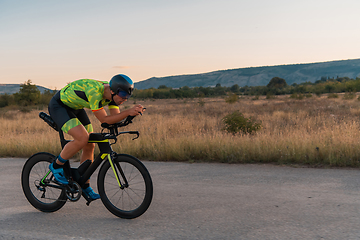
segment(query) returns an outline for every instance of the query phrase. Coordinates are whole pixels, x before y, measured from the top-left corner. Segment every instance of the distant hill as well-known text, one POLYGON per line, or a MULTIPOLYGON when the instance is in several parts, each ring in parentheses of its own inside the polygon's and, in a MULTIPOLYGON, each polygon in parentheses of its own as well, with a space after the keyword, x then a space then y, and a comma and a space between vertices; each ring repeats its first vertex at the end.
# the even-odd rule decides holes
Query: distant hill
POLYGON ((140 89, 157 88, 161 85, 166 85, 167 87, 178 88, 185 86, 192 87, 204 87, 215 86, 219 83, 223 86, 229 87, 237 84, 241 87, 246 86, 266 86, 273 77, 279 77, 285 79, 288 85, 295 83, 312 82, 319 80, 323 77, 328 77, 332 78, 343 77, 355 78, 360 76, 360 59, 354 59, 352 60, 345 60, 324 62, 301 64, 270 66, 243 68, 217 71, 207 73, 188 75, 183 75, 163 77, 159 78, 155 77, 135 83, 135 88, 140 89))
MULTIPOLYGON (((20 88, 20 84, 0 84, 0 94, 6 94, 4 93, 11 94, 19 92, 20 88)), ((46 90, 52 90, 41 86, 37 86, 37 87, 40 91, 42 93, 46 90)))

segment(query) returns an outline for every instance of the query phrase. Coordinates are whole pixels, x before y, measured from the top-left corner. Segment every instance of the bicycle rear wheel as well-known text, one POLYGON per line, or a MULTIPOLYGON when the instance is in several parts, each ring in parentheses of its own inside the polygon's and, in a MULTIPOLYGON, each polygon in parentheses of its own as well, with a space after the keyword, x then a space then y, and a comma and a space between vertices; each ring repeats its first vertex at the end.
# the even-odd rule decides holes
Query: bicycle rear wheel
POLYGON ((65 190, 59 189, 41 184, 39 183, 47 174, 49 175, 45 178, 45 182, 51 182, 53 175, 48 173, 49 171, 49 165, 56 157, 49 153, 43 153, 38 153, 30 157, 26 162, 23 168, 21 177, 22 187, 24 193, 29 203, 37 209, 44 212, 53 212, 59 210, 65 204, 67 199, 65 190))
POLYGON ((143 214, 149 207, 152 199, 153 189, 152 181, 149 173, 145 166, 140 161, 134 157, 129 155, 118 155, 113 160, 114 166, 119 175, 121 183, 125 188, 120 188, 114 173, 108 160, 102 166, 99 172, 98 179, 98 190, 102 201, 105 206, 110 212, 119 217, 129 219, 135 218, 143 214))

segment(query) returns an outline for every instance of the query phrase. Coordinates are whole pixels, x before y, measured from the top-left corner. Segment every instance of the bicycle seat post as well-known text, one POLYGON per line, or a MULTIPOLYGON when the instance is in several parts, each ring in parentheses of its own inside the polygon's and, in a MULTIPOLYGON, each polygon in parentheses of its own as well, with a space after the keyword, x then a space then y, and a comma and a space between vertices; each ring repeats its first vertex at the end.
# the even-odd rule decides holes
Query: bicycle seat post
POLYGON ((65 145, 69 142, 71 141, 69 140, 67 140, 64 138, 64 134, 62 130, 61 129, 57 130, 59 131, 59 135, 62 148, 63 149, 65 145))

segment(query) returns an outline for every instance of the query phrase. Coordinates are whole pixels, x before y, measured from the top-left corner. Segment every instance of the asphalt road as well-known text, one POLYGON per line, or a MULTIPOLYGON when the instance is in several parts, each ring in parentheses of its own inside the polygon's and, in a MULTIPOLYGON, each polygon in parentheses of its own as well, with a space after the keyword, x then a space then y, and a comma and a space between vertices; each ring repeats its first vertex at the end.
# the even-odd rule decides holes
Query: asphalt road
MULTIPOLYGON (((26 200, 21 189, 20 176, 25 159, 0 159, 0 239, 154 239, 360 239, 360 171, 353 169, 324 169, 296 168, 268 165, 249 165, 203 164, 144 162, 152 175, 154 186, 154 196, 152 204, 145 214, 136 219, 128 220, 118 218, 107 211, 100 200, 91 203, 89 207, 85 205, 85 200, 81 199, 74 203, 69 202, 61 209, 54 213, 43 213, 33 208, 26 200)), ((96 188, 96 177, 92 177, 92 186, 96 188)))

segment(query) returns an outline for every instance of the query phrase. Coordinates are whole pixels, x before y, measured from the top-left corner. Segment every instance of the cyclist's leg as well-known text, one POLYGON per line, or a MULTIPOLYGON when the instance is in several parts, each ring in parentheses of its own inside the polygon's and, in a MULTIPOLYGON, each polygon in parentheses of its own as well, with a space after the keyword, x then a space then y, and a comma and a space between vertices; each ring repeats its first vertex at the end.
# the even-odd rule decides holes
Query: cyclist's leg
MULTIPOLYGON (((58 127, 60 127, 63 132, 67 133, 72 136, 74 140, 66 144, 60 154, 58 158, 52 166, 56 166, 57 168, 61 169, 65 162, 72 157, 79 151, 83 149, 86 154, 82 154, 82 162, 88 159, 93 160, 93 156, 94 144, 88 144, 89 132, 92 132, 92 127, 89 119, 84 109, 79 110, 75 110, 68 107, 63 104, 60 100, 60 95, 56 94, 49 105, 49 112, 51 116, 56 123, 58 127)), ((84 186, 84 191, 87 195, 93 199, 97 199, 101 197, 93 191, 89 184, 89 179, 84 186)))
POLYGON ((68 133, 75 139, 67 144, 66 144, 64 148, 54 163, 49 166, 55 177, 60 183, 67 184, 68 182, 65 175, 63 170, 63 166, 67 161, 87 144, 88 140, 88 134, 84 127, 81 123, 77 118, 77 114, 79 110, 75 110, 68 107, 61 102, 59 91, 51 100, 49 104, 49 111, 50 115, 56 123, 57 125, 63 132, 68 133))
MULTIPOLYGON (((64 148, 60 154, 61 158, 68 159, 69 159, 82 149, 86 151, 84 156, 87 157, 87 155, 93 155, 93 151, 94 147, 90 146, 91 153, 90 153, 85 150, 89 150, 88 140, 89 138, 89 133, 88 133, 83 125, 78 125, 74 127, 67 131, 68 134, 72 136, 74 140, 66 144, 64 148)), ((94 200, 100 198, 100 195, 94 192, 92 188, 90 186, 90 180, 91 179, 87 180, 84 186, 82 186, 85 193, 90 198, 94 200)), ((60 163, 60 158, 59 158, 55 161, 60 163)))
MULTIPOLYGON (((49 104, 48 108, 50 115, 57 125, 60 131, 61 127, 70 119, 74 117, 74 113, 71 113, 71 109, 70 109, 63 104, 60 99, 60 92, 59 92, 54 95, 49 104)), ((63 168, 63 165, 68 161, 65 159, 61 158, 60 154, 56 160, 52 163, 50 164, 49 168, 57 181, 63 184, 68 184, 68 180, 65 175, 63 168)))
POLYGON ((72 128, 67 133, 73 137, 73 141, 70 142, 66 144, 61 152, 57 158, 54 162, 50 164, 49 168, 57 181, 63 184, 68 184, 69 182, 64 171, 64 165, 68 162, 68 158, 69 159, 75 155, 79 150, 81 150, 88 140, 88 134, 84 127, 81 125, 79 125, 72 128))
MULTIPOLYGON (((82 151, 80 159, 80 164, 81 164, 87 160, 91 160, 91 162, 93 162, 94 156, 95 143, 87 143, 82 149, 82 151)), ((89 134, 94 131, 91 123, 85 110, 82 109, 82 111, 79 110, 77 113, 77 117, 85 128, 86 130, 89 134)), ((87 180, 85 184, 86 184, 86 187, 88 187, 90 182, 90 180, 87 180)))
MULTIPOLYGON (((80 164, 87 160, 91 160, 93 163, 94 155, 95 143, 88 143, 83 147, 80 159, 80 164)), ((77 112, 77 117, 84 127, 89 134, 93 132, 93 128, 91 123, 85 110, 82 109, 77 112)))
MULTIPOLYGON (((88 143, 88 137, 85 145, 82 149, 82 151, 80 159, 80 164, 89 159, 93 162, 94 156, 95 143, 88 143)), ((86 111, 82 109, 77 111, 76 114, 77 117, 88 133, 89 135, 92 131, 93 133, 93 128, 87 114, 86 115, 86 111)), ((100 195, 94 192, 94 191, 90 186, 90 179, 88 179, 82 187, 83 188, 83 192, 90 198, 94 200, 99 199, 100 195)))
MULTIPOLYGON (((83 127, 87 125, 91 125, 90 121, 84 109, 75 110, 68 107, 61 102, 60 98, 60 94, 57 93, 50 102, 49 107, 49 111, 50 115, 56 123, 59 128, 64 132, 72 136, 74 140, 66 144, 60 155, 61 159, 67 160, 74 156, 77 152, 87 145, 89 136, 87 129, 90 127, 83 127)), ((57 160, 57 164, 63 165, 63 162, 57 160)))
POLYGON ((89 136, 89 135, 84 126, 80 124, 80 125, 75 126, 68 130, 67 133, 73 137, 73 141, 67 143, 61 152, 60 155, 63 159, 69 159, 86 146, 88 142, 89 136))

